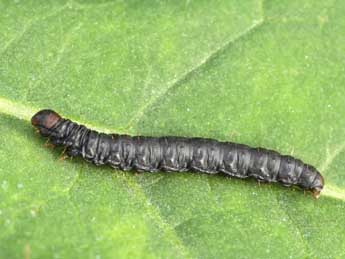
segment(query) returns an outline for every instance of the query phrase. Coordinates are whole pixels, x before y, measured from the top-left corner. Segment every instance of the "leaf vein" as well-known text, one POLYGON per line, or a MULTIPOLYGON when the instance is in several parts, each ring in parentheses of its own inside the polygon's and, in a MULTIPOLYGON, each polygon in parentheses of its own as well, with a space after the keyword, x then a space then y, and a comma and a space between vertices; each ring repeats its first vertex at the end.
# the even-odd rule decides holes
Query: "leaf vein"
MULTIPOLYGON (((51 66, 51 67, 46 70, 40 72, 38 76, 38 81, 42 81, 48 74, 54 71, 54 70, 58 65, 61 61, 68 46, 70 45, 73 34, 81 28, 82 24, 81 22, 80 22, 75 25, 72 28, 69 33, 66 33, 63 41, 58 51, 57 52, 57 56, 55 61, 51 66), (46 72, 48 73, 43 73, 46 72)), ((26 89, 24 96, 24 99, 27 100, 31 92, 33 85, 30 80, 29 86, 26 89)))
POLYGON ((167 85, 161 92, 154 96, 140 108, 136 114, 130 119, 125 129, 130 129, 141 119, 148 109, 155 105, 156 102, 170 90, 178 86, 192 75, 197 71, 203 67, 216 57, 223 51, 240 39, 252 32, 259 27, 264 23, 264 19, 262 18, 255 22, 245 30, 236 36, 228 40, 222 45, 211 53, 197 64, 187 71, 180 77, 167 83, 167 85))
POLYGON ((329 167, 335 159, 341 152, 345 150, 345 141, 338 146, 339 147, 334 148, 331 152, 327 150, 326 155, 326 159, 324 163, 320 166, 320 170, 321 172, 325 172, 329 167))
POLYGON ((7 42, 2 50, 0 50, 0 56, 1 56, 6 53, 7 50, 14 44, 19 41, 24 36, 26 32, 28 32, 35 23, 39 21, 42 21, 50 17, 58 14, 64 10, 68 5, 66 4, 60 8, 42 17, 41 17, 34 19, 29 20, 23 27, 24 28, 7 42))
POLYGON ((21 39, 24 35, 30 28, 32 25, 33 20, 29 20, 23 27, 23 29, 13 37, 5 44, 3 49, 0 52, 0 56, 2 56, 10 47, 11 46, 21 39))
POLYGON ((178 250, 182 253, 185 259, 188 255, 188 251, 186 247, 178 236, 175 230, 172 226, 165 222, 160 214, 159 210, 155 205, 150 202, 150 200, 145 193, 141 185, 139 184, 135 181, 128 177, 125 177, 125 179, 131 189, 135 191, 136 197, 141 197, 144 203, 147 207, 148 212, 153 219, 158 223, 160 228, 164 230, 167 234, 170 234, 173 239, 173 243, 178 250))
POLYGON ((302 234, 303 231, 302 230, 299 226, 294 220, 287 210, 286 208, 282 207, 282 205, 281 205, 277 195, 275 195, 278 207, 287 217, 290 222, 291 226, 293 226, 296 230, 297 234, 299 237, 304 248, 304 253, 309 253, 305 256, 309 257, 310 256, 313 258, 315 258, 311 251, 312 251, 309 246, 306 242, 302 234))
POLYGON ((79 170, 78 170, 76 175, 72 181, 71 182, 71 183, 63 192, 68 194, 69 195, 71 191, 75 186, 80 178, 81 172, 83 169, 83 165, 82 168, 79 170))

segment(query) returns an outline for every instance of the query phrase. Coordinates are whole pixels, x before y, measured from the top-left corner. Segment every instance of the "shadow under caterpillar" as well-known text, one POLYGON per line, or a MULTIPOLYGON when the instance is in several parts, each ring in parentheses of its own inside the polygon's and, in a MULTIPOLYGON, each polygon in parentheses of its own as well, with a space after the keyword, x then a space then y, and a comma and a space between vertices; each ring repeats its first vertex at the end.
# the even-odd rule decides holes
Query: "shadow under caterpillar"
POLYGON ((314 197, 318 198, 324 185, 324 179, 316 168, 296 158, 263 148, 252 148, 246 145, 229 142, 220 142, 213 139, 176 137, 172 136, 158 137, 134 136, 99 133, 62 117, 52 110, 41 110, 32 117, 31 122, 43 137, 48 137, 52 144, 64 146, 69 157, 81 156, 86 160, 97 165, 107 164, 116 169, 154 172, 159 171, 196 171, 211 174, 224 173, 233 177, 242 178, 252 177, 261 182, 278 182, 285 186, 298 186, 304 190, 311 191, 314 197))

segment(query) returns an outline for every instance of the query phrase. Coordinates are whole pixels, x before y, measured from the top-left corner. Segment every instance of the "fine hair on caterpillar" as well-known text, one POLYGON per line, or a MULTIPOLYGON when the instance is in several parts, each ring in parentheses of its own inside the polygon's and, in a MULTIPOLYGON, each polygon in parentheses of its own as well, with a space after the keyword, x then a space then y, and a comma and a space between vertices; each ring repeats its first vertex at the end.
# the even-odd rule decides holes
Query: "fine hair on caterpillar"
POLYGON ((166 136, 160 137, 134 136, 100 133, 64 118, 52 110, 41 110, 32 117, 31 122, 43 137, 48 137, 52 144, 65 146, 66 154, 71 157, 80 156, 84 159, 97 165, 109 165, 116 169, 154 172, 159 171, 196 171, 211 174, 223 173, 238 178, 246 178, 251 177, 261 182, 277 182, 285 186, 297 186, 304 190, 311 191, 314 197, 318 198, 324 186, 324 179, 315 167, 305 163, 298 159, 291 156, 281 154, 275 151, 263 148, 253 148, 246 145, 229 142, 221 142, 214 139, 166 136))

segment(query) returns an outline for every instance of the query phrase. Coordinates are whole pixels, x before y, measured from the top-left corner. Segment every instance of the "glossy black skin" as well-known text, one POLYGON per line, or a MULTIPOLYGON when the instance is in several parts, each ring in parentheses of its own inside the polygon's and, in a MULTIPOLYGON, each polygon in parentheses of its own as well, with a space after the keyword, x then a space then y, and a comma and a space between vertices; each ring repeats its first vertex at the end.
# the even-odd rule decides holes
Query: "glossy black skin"
POLYGON ((91 130, 84 126, 62 118, 52 110, 42 110, 32 117, 32 123, 39 131, 42 136, 48 137, 53 144, 66 146, 67 156, 80 156, 96 165, 102 165, 106 164, 117 169, 155 172, 160 171, 197 171, 210 174, 223 173, 239 178, 245 178, 252 177, 261 182, 279 182, 285 186, 295 185, 313 192, 315 197, 319 196, 324 184, 323 176, 312 166, 304 163, 300 160, 290 156, 282 155, 275 151, 262 148, 252 148, 246 145, 227 142, 222 142, 212 139, 176 137, 153 137, 120 135, 114 134, 110 135, 91 130))

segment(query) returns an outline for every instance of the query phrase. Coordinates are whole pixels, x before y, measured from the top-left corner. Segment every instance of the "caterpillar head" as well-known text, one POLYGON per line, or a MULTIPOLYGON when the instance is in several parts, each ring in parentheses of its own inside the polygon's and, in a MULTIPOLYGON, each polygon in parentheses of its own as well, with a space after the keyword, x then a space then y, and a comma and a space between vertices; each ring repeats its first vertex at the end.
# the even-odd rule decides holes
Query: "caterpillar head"
POLYGON ((38 130, 41 135, 46 137, 50 136, 56 123, 61 119, 61 116, 57 114, 57 113, 53 111, 48 109, 45 109, 38 112, 32 117, 31 122, 34 127, 38 130))

